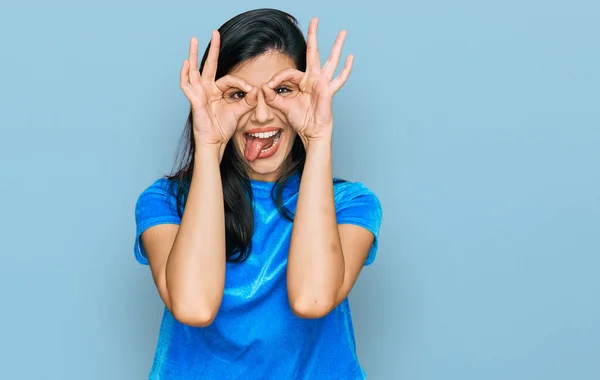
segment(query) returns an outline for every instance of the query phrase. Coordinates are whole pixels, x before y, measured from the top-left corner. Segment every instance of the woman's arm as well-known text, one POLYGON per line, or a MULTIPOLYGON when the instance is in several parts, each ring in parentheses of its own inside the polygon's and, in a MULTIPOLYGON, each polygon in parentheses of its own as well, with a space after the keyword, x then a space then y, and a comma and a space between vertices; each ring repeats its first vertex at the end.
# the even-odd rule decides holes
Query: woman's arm
POLYGON ((364 228, 348 224, 338 227, 337 223, 332 180, 332 136, 333 128, 332 97, 348 80, 353 64, 353 55, 348 56, 340 74, 333 78, 339 61, 343 44, 347 33, 343 30, 339 33, 328 60, 321 66, 317 44, 317 18, 313 18, 309 26, 307 44, 307 62, 305 72, 294 69, 285 69, 273 76, 266 89, 276 89, 284 81, 291 84, 289 96, 280 96, 274 91, 265 91, 265 98, 268 104, 282 111, 306 147, 306 159, 301 181, 288 259, 287 285, 290 304, 294 312, 301 317, 316 318, 326 315, 346 297, 367 257, 375 236, 364 228))
POLYGON ((224 291, 226 256, 224 205, 222 185, 219 165, 226 145, 236 131, 239 119, 255 107, 258 90, 240 78, 228 74, 215 82, 220 44, 220 34, 213 30, 209 53, 201 76, 198 69, 198 42, 196 38, 191 38, 189 57, 184 63, 180 75, 180 87, 190 102, 193 119, 192 125, 196 148, 191 182, 184 212, 179 227, 172 225, 161 225, 150 228, 141 237, 160 296, 175 318, 186 325, 205 326, 212 323, 220 307, 224 291), (231 88, 249 90, 242 101, 231 104, 223 100, 223 94, 231 88))
POLYGON ((220 306, 224 289, 226 253, 225 246, 224 209, 222 187, 219 168, 220 152, 218 148, 198 146, 196 153, 194 170, 186 205, 180 225, 160 225, 149 228, 141 236, 157 288, 162 299, 176 319, 185 324, 195 326, 205 326, 211 324, 220 306))
POLYGON ((324 316, 346 298, 356 280, 365 261, 374 238, 373 234, 362 227, 337 224, 332 181, 332 158, 331 139, 310 142, 306 147, 307 155, 301 181, 289 252, 287 275, 288 294, 291 307, 296 315, 306 318, 318 318, 324 316))

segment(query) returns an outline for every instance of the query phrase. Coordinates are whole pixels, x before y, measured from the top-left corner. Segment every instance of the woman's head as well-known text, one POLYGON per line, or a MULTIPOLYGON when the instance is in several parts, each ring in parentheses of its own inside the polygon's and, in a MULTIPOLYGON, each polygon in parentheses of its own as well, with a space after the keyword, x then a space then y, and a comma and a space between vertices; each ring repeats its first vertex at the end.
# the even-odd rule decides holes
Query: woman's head
MULTIPOLYGON (((229 20, 218 29, 220 36, 220 47, 216 79, 232 74, 240 77, 253 86, 259 88, 257 106, 240 119, 236 133, 227 144, 220 166, 222 180, 225 210, 227 256, 229 260, 236 261, 244 260, 249 252, 253 228, 252 197, 250 179, 278 182, 272 197, 283 215, 291 219, 291 213, 282 204, 281 191, 290 177, 303 170, 306 153, 302 143, 281 112, 265 103, 262 87, 277 72, 287 68, 294 68, 304 72, 306 68, 306 42, 295 18, 287 13, 272 9, 259 9, 242 13, 229 20)), ((170 178, 176 180, 178 199, 184 203, 194 166, 195 145, 191 111, 186 124, 184 147, 179 168, 170 178)), ((223 94, 228 101, 238 101, 245 93, 236 90, 223 94)), ((201 73, 208 55, 210 43, 206 49, 199 68, 201 73)), ((284 97, 286 93, 285 83, 275 90, 284 97)))
MULTIPOLYGON (((216 80, 231 73, 241 78, 259 90, 257 106, 239 121, 237 132, 230 142, 224 158, 234 164, 244 165, 249 176, 254 179, 272 181, 279 177, 285 169, 298 163, 304 156, 300 141, 282 113, 265 102, 262 88, 277 72, 289 68, 294 68, 304 72, 306 65, 306 41, 294 17, 284 12, 272 9, 260 9, 243 13, 226 22, 219 30, 221 40, 216 80), (296 142, 296 154, 291 154, 296 142)), ((224 94, 228 101, 240 101, 244 94, 233 88, 229 93, 224 94)), ((274 90, 285 97, 287 89, 285 85, 274 90)), ((201 61, 201 71, 208 55, 209 44, 201 61)))

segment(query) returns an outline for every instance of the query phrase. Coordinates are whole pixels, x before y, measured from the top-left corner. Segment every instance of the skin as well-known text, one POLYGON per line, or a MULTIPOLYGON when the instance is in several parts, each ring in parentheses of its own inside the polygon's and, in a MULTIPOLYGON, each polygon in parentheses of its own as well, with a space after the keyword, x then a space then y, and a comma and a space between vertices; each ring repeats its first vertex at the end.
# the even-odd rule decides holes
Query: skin
POLYGON ((245 148, 244 133, 253 128, 275 126, 283 130, 281 145, 275 155, 248 163, 250 178, 271 181, 276 178, 286 163, 294 138, 298 133, 305 147, 307 156, 300 187, 288 258, 287 273, 287 288, 290 307, 297 316, 304 318, 318 318, 327 314, 347 297, 363 266, 374 238, 370 232, 358 225, 337 225, 332 182, 332 134, 333 130, 332 97, 348 79, 354 57, 349 56, 339 76, 332 78, 338 65, 346 32, 340 32, 328 60, 321 67, 316 36, 318 19, 313 19, 309 27, 306 72, 298 71, 289 58, 277 53, 268 53, 235 69, 228 75, 215 82, 215 75, 220 41, 218 32, 214 31, 208 59, 202 73, 198 73, 198 41, 191 38, 189 59, 185 60, 181 72, 180 85, 192 108, 196 148, 195 165, 186 207, 180 225, 165 224, 148 228, 141 237, 159 294, 173 315, 182 323, 194 326, 208 326, 214 319, 222 301, 225 275, 225 238, 223 197, 219 167, 225 145, 231 138, 241 153, 245 148))
MULTIPOLYGON (((246 144, 245 133, 251 130, 272 127, 280 128, 282 130, 278 149, 272 157, 247 162, 249 175, 252 179, 264 181, 275 181, 288 159, 297 134, 287 120, 286 116, 282 111, 267 104, 267 97, 274 95, 287 98, 295 96, 297 87, 289 81, 284 81, 275 88, 263 91, 262 87, 271 80, 274 74, 295 67, 292 59, 285 55, 275 52, 269 52, 234 69, 231 74, 238 76, 255 88, 260 89, 257 93, 256 106, 252 112, 248 112, 240 118, 234 138, 234 144, 243 158, 246 144)), ((234 88, 224 94, 233 102, 240 102, 247 94, 234 88)))

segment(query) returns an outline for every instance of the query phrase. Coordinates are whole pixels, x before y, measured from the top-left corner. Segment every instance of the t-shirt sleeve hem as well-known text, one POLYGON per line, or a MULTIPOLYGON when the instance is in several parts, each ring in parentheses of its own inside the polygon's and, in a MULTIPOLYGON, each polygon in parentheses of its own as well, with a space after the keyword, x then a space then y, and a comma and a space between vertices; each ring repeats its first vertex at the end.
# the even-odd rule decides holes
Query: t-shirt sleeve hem
POLYGON ((152 227, 157 225, 164 224, 173 224, 180 225, 180 218, 173 216, 165 216, 158 218, 152 218, 147 220, 143 222, 138 225, 136 235, 134 247, 134 251, 135 257, 138 262, 143 265, 149 265, 146 252, 141 241, 141 236, 143 232, 152 227))
POLYGON ((358 226, 364 228, 369 231, 373 234, 374 240, 371 246, 366 260, 363 266, 368 266, 374 262, 377 254, 379 237, 378 236, 378 231, 377 227, 371 225, 365 222, 365 219, 360 218, 346 217, 338 218, 337 223, 338 225, 345 224, 349 224, 358 226))

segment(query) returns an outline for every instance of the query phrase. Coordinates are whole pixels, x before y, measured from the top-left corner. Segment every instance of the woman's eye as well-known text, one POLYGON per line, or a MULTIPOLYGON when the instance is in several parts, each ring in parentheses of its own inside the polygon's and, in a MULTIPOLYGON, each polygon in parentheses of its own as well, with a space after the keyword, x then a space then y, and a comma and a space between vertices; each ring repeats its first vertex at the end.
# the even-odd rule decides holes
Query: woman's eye
POLYGON ((289 88, 285 87, 279 87, 275 89, 275 92, 278 94, 282 94, 287 93, 292 91, 289 88))
POLYGON ((231 94, 230 97, 237 100, 242 99, 245 97, 246 93, 242 91, 238 91, 231 94))

